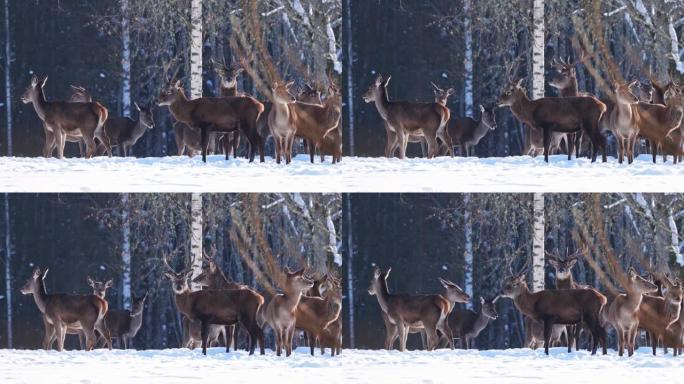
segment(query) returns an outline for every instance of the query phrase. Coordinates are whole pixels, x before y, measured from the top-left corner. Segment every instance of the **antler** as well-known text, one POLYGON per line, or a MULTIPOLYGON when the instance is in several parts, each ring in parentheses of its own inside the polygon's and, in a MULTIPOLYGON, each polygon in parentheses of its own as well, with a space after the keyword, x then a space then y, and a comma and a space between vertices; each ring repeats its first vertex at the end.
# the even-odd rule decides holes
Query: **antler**
POLYGON ((517 73, 519 69, 521 58, 522 57, 518 56, 505 66, 506 68, 506 75, 508 82, 512 83, 514 82, 512 74, 517 74, 517 73))
POLYGON ((174 268, 171 267, 168 262, 166 255, 165 255, 162 257, 164 266, 170 271, 175 273, 175 272, 174 268))
POLYGON ((178 67, 177 66, 172 76, 168 76, 169 74, 169 69, 174 65, 177 60, 177 58, 173 58, 168 62, 163 64, 163 76, 166 78, 167 82, 171 82, 176 76, 179 71, 180 68, 178 67))

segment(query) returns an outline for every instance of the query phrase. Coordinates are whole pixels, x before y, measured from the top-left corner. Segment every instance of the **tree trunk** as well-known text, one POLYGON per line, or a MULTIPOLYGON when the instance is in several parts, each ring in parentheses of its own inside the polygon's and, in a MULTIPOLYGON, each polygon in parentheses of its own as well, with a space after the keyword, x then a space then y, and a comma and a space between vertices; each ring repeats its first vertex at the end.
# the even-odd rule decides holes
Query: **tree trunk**
POLYGON ((12 150, 12 131, 13 127, 12 116, 12 104, 11 81, 11 66, 12 58, 10 27, 9 6, 9 0, 5 0, 4 4, 5 28, 5 80, 6 96, 5 105, 6 109, 7 137, 7 156, 10 157, 13 155, 12 150))
POLYGON ((346 14, 343 16, 346 23, 346 35, 347 39, 346 44, 346 73, 347 87, 346 91, 347 95, 347 117, 348 127, 347 134, 349 138, 348 145, 348 154, 353 157, 355 153, 354 148, 354 107, 353 74, 353 57, 352 34, 351 7, 352 0, 342 0, 345 2, 344 7, 346 14))
POLYGON ((345 208, 345 218, 344 220, 347 224, 346 232, 347 244, 347 258, 346 262, 347 270, 347 298, 348 318, 349 348, 355 348, 355 334, 354 311, 354 267, 353 263, 354 255, 354 246, 352 226, 352 213, 351 194, 345 194, 346 203, 345 208))
MULTIPOLYGON (((12 349, 13 343, 12 322, 13 318, 12 307, 12 296, 11 277, 12 273, 11 264, 11 247, 10 202, 9 195, 5 192, 4 196, 5 230, 5 278, 7 318, 7 347, 12 349)), ((10 29, 9 0, 5 0, 4 4, 5 38, 5 76, 6 98, 7 148, 7 156, 12 157, 12 105, 11 82, 11 40, 10 29)))
POLYGON ((464 34, 464 73, 465 77, 464 88, 464 112, 466 117, 473 117, 473 55, 472 42, 473 44, 471 25, 471 11, 472 7, 471 0, 464 0, 463 6, 464 16, 463 22, 464 34))
POLYGON ((130 239, 129 201, 129 197, 128 193, 121 194, 122 211, 121 215, 122 225, 122 249, 121 253, 122 271, 122 280, 121 284, 122 288, 121 303, 123 309, 130 309, 132 301, 131 296, 132 289, 131 284, 131 262, 130 239))
POLYGON ((545 83, 544 74, 545 60, 544 56, 545 40, 544 9, 544 0, 533 0, 533 25, 532 68, 532 99, 538 99, 544 97, 544 91, 545 83))
POLYGON ((540 193, 534 193, 533 202, 533 227, 532 268, 532 291, 537 292, 544 289, 545 285, 544 278, 545 249, 544 241, 545 237, 544 194, 540 193))
POLYGON ((121 0, 122 24, 122 58, 121 62, 122 66, 122 79, 121 112, 123 117, 130 117, 131 107, 131 87, 130 83, 131 79, 131 69, 130 46, 129 21, 129 0, 121 0))
MULTIPOLYGON (((464 258, 464 288, 466 293, 472 298, 473 296, 473 243, 472 236, 473 238, 470 204, 471 195, 467 193, 463 196, 464 212, 463 218, 464 222, 465 253, 464 258)), ((465 304, 467 309, 472 309, 472 303, 474 299, 465 304)))
POLYGON ((191 0, 191 26, 190 59, 190 98, 194 99, 202 97, 202 23, 202 0, 191 0))
MULTIPOLYGON (((201 273, 202 265, 202 251, 203 253, 202 244, 203 236, 202 232, 203 230, 202 223, 203 219, 202 210, 202 195, 199 193, 192 193, 191 198, 191 263, 193 271, 193 278, 201 273)), ((192 290, 198 290, 202 288, 199 285, 192 283, 191 286, 192 290)))

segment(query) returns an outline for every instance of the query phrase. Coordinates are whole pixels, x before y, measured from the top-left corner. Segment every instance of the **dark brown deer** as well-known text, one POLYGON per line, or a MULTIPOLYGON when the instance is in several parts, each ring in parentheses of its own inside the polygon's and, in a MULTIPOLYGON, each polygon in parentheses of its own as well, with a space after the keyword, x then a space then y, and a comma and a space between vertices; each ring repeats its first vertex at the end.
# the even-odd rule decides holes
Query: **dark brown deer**
POLYGON ((460 146, 462 155, 466 157, 470 156, 473 149, 487 133, 496 129, 497 125, 495 117, 494 107, 486 108, 479 104, 481 115, 480 121, 477 121, 470 117, 462 117, 452 118, 449 122, 447 127, 448 133, 452 140, 454 145, 460 146))
MULTIPOLYGON (((453 349, 453 335, 448 326, 446 319, 451 309, 449 301, 441 295, 422 295, 390 294, 386 281, 387 277, 391 271, 391 268, 384 272, 376 266, 368 291, 369 295, 375 295, 382 310, 386 314, 388 323, 396 327, 400 345, 398 350, 405 351, 407 339, 410 329, 424 329, 427 337, 427 350, 434 350, 438 345, 439 338, 437 333, 438 329, 448 340, 453 349)), ((389 328, 387 333, 391 335, 389 328)))
POLYGON ((239 322, 247 331, 250 337, 249 355, 252 355, 258 342, 261 355, 265 354, 263 333, 261 328, 257 323, 257 314, 264 302, 264 297, 250 289, 220 290, 204 290, 192 292, 188 284, 188 280, 194 271, 187 269, 179 273, 173 271, 164 258, 165 264, 168 270, 165 275, 170 280, 175 297, 176 306, 179 310, 190 322, 197 321, 201 323, 202 352, 205 356, 209 338, 210 325, 233 325, 239 322))
MULTIPOLYGON (((104 324, 104 318, 109 307, 105 300, 95 295, 48 294, 44 284, 44 280, 48 270, 43 271, 39 268, 35 268, 32 275, 21 289, 21 293, 25 295, 32 294, 40 312, 45 315, 45 319, 53 328, 56 336, 58 352, 64 349, 64 341, 68 328, 83 330, 85 336, 86 350, 90 351, 94 348, 96 341, 95 330, 99 331, 105 338, 111 350, 111 340, 108 330, 104 324)), ((46 335, 48 340, 52 339, 51 335, 46 335)))
POLYGON ((245 136, 250 144, 250 162, 253 162, 257 149, 260 153, 260 161, 264 163, 263 142, 257 131, 257 119, 264 109, 263 105, 255 99, 248 96, 226 97, 203 97, 192 100, 187 99, 183 90, 182 82, 179 80, 166 85, 159 95, 158 106, 167 105, 175 119, 186 124, 200 133, 201 140, 202 158, 205 163, 210 140, 210 133, 226 133, 233 132, 239 129, 245 136))
POLYGON ((374 103, 381 117, 386 123, 387 135, 386 154, 389 158, 390 151, 396 140, 399 146, 399 158, 405 158, 407 145, 411 136, 424 136, 427 143, 427 158, 435 157, 439 152, 438 138, 447 145, 449 152, 453 155, 453 145, 451 139, 446 131, 446 125, 450 117, 450 111, 446 106, 436 102, 426 103, 418 103, 402 101, 389 101, 386 88, 392 76, 385 79, 380 74, 362 97, 366 103, 374 103))
POLYGON ((599 125, 599 121, 606 110, 605 104, 593 97, 584 96, 572 97, 546 97, 534 100, 530 100, 527 96, 526 91, 521 85, 523 78, 516 83, 510 83, 504 88, 499 101, 499 106, 509 106, 513 114, 518 120, 543 134, 544 154, 545 161, 548 162, 552 136, 553 132, 566 133, 573 133, 581 131, 591 139, 592 145, 592 162, 595 162, 599 149, 601 150, 603 163, 607 161, 606 153, 605 138, 602 134, 599 125))
POLYGON ((592 289, 543 290, 536 292, 530 292, 527 286, 524 272, 505 279, 502 290, 501 296, 511 298, 518 310, 531 319, 543 323, 544 329, 544 348, 547 355, 550 344, 552 329, 554 324, 568 325, 584 322, 590 330, 593 337, 592 354, 595 354, 600 340, 603 347, 603 354, 607 354, 605 329, 601 326, 600 313, 606 302, 606 297, 592 289))
POLYGON ((297 271, 293 272, 286 268, 283 284, 283 293, 276 294, 272 297, 264 311, 264 318, 273 330, 276 338, 276 352, 277 356, 281 356, 282 350, 289 357, 292 352, 292 342, 295 331, 296 317, 296 311, 302 297, 303 293, 313 287, 313 281, 304 275, 304 268, 297 271))
MULTIPOLYGON (((303 330, 306 334, 312 357, 317 342, 321 345, 321 354, 324 354, 325 345, 322 339, 323 335, 330 325, 338 320, 342 307, 342 294, 339 280, 328 274, 327 273, 319 283, 323 291, 322 293, 318 290, 312 295, 306 295, 302 296, 296 310, 296 329, 303 330)), ((335 346, 330 346, 332 350, 330 354, 335 355, 335 346)))
POLYGON ((448 321, 454 337, 459 339, 461 349, 469 349, 473 340, 484 330, 491 320, 495 320, 498 316, 496 309, 496 303, 499 296, 492 298, 488 298, 480 297, 480 311, 476 312, 472 310, 466 309, 455 308, 448 317, 448 321))
POLYGON ((660 84, 659 82, 651 78, 650 81, 651 88, 650 95, 650 103, 655 104, 666 105, 665 98, 665 94, 672 84, 673 83, 669 83, 665 85, 660 84))
MULTIPOLYGON (((178 156, 183 156, 187 148, 188 157, 192 157, 197 153, 202 153, 201 142, 201 132, 194 130, 186 124, 178 121, 173 124, 174 136, 178 152, 177 153, 178 156)), ((210 140, 207 152, 210 154, 214 154, 216 150, 216 140, 210 140)))
MULTIPOLYGON (((154 124, 153 105, 151 104, 141 107, 136 103, 133 104, 138 112, 138 119, 134 120, 129 117, 111 117, 105 122, 104 131, 107 136, 112 147, 118 146, 123 157, 127 157, 130 150, 143 135, 148 130, 154 128, 154 124)), ((104 147, 101 143, 98 147, 98 152, 104 151, 104 147)))
POLYGON ((299 101, 291 104, 291 111, 294 117, 294 123, 296 127, 296 136, 303 138, 309 147, 310 158, 312 163, 316 149, 320 152, 322 163, 325 159, 325 155, 331 155, 333 164, 341 161, 342 151, 342 134, 340 124, 342 103, 341 102, 341 94, 337 88, 332 83, 328 88, 328 96, 321 104, 302 102, 299 101))
MULTIPOLYGON (((230 66, 226 65, 225 61, 219 64, 211 60, 211 63, 215 71, 219 78, 219 96, 226 97, 239 96, 237 88, 237 81, 239 76, 245 69, 239 64, 235 63, 230 66)), ((228 148, 235 159, 236 157, 240 142, 240 134, 239 130, 234 132, 225 134, 221 140, 228 140, 224 144, 224 148, 228 148)))
POLYGON ((37 114, 49 131, 53 133, 57 149, 57 158, 63 158, 65 142, 68 136, 82 136, 86 146, 86 158, 92 158, 96 148, 95 138, 99 139, 106 146, 108 155, 111 156, 111 151, 103 131, 103 127, 108 115, 107 109, 97 102, 81 103, 74 103, 66 101, 54 101, 50 102, 46 100, 43 89, 47 80, 47 76, 41 81, 34 75, 29 85, 21 98, 24 104, 32 103, 37 114))
MULTIPOLYGON (((93 101, 91 96, 84 87, 78 86, 70 85, 72 92, 68 102, 81 103, 90 103, 93 101)), ((43 156, 47 158, 51 157, 56 147, 56 143, 53 132, 49 130, 45 122, 41 120, 45 135, 45 140, 43 150, 43 156)), ((84 158, 85 154, 84 142, 82 136, 78 135, 67 135, 65 140, 68 142, 78 143, 80 156, 84 158)))
POLYGON ((608 126, 615 137, 618 145, 618 161, 621 165, 625 154, 629 164, 633 163, 635 146, 637 142, 639 133, 639 115, 636 110, 635 106, 639 103, 639 99, 632 93, 632 88, 637 85, 638 81, 636 80, 628 84, 615 84, 614 92, 615 96, 615 104, 608 118, 608 126))
POLYGON ((627 275, 627 280, 626 293, 620 294, 616 296, 607 309, 607 316, 608 322, 612 325, 616 332, 618 339, 618 355, 622 357, 626 347, 629 356, 633 355, 635 347, 635 340, 639 324, 638 311, 644 295, 650 293, 657 292, 657 286, 638 275, 634 269, 630 268, 627 275))
POLYGON ((684 136, 681 130, 682 117, 684 116, 684 99, 678 90, 670 89, 666 95, 664 105, 640 102, 634 107, 638 116, 638 126, 641 135, 650 141, 653 161, 655 164, 658 152, 662 152, 663 156, 663 161, 666 162, 668 154, 673 154, 675 164, 680 158, 684 141, 684 136), (672 142, 669 146, 671 150, 667 150, 666 142, 672 142), (677 138, 673 133, 678 133, 677 138))
MULTIPOLYGON (((140 297, 133 297, 132 300, 131 310, 116 310, 118 309, 109 310, 105 318, 105 323, 113 339, 119 340, 119 347, 127 350, 131 339, 135 337, 142 325, 144 306, 147 294, 140 297)), ((99 341, 103 341, 102 336, 99 341)))
POLYGON ((638 323, 638 327, 648 332, 653 355, 656 355, 656 351, 659 341, 663 343, 664 348, 668 347, 665 339, 668 329, 679 320, 680 314, 682 307, 682 298, 684 291, 679 281, 672 282, 665 276, 661 276, 658 280, 663 283, 664 288, 663 297, 647 295, 644 295, 637 312, 638 323))

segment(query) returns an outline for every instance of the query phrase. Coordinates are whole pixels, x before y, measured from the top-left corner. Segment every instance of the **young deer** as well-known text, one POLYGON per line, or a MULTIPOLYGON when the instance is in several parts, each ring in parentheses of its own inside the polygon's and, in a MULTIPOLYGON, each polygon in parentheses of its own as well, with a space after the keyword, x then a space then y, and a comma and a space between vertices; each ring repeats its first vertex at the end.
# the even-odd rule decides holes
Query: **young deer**
POLYGON ((132 301, 131 310, 110 310, 105 317, 105 323, 111 334, 112 339, 119 339, 119 348, 128 349, 129 341, 135 337, 142 325, 144 306, 147 293, 141 297, 132 296, 132 301))
POLYGON ((190 100, 184 94, 182 82, 179 80, 168 84, 162 90, 159 96, 158 105, 167 105, 175 119, 186 124, 200 133, 202 154, 202 159, 205 163, 210 140, 210 133, 215 132, 226 133, 235 131, 239 129, 247 138, 250 144, 250 163, 254 160, 257 148, 260 153, 260 161, 264 163, 263 142, 257 131, 256 123, 259 116, 264 111, 264 106, 255 99, 248 96, 228 97, 206 97, 190 100))
POLYGON ((497 125, 495 117, 494 107, 486 108, 479 104, 481 115, 480 121, 477 121, 470 117, 466 117, 454 118, 450 120, 447 127, 448 133, 454 144, 460 146, 462 155, 466 157, 470 156, 473 149, 487 133, 496 129, 497 125))
POLYGON ((284 293, 274 295, 268 304, 264 312, 265 321, 270 325, 274 332, 276 339, 276 355, 281 357, 281 353, 284 348, 286 356, 290 356, 292 352, 292 340, 295 332, 296 316, 297 308, 304 292, 313 287, 313 281, 304 275, 304 267, 298 271, 292 272, 288 269, 284 270, 285 276, 283 287, 284 293))
MULTIPOLYGON (((427 337, 427 350, 431 351, 437 347, 439 339, 437 330, 447 337, 453 349, 453 336, 446 319, 451 309, 449 300, 441 295, 420 295, 390 294, 386 281, 387 277, 391 271, 391 267, 385 272, 376 267, 368 291, 369 295, 375 295, 383 313, 387 315, 388 324, 395 326, 400 342, 399 350, 403 352, 406 348, 407 337, 411 328, 418 329, 424 329, 427 337)), ((394 337, 392 332, 389 328, 387 332, 393 342, 394 337)))
POLYGON ((603 347, 603 354, 607 353, 605 341, 606 336, 600 320, 600 312, 606 302, 606 297, 592 289, 543 290, 536 292, 530 292, 527 286, 524 273, 520 273, 516 276, 510 276, 504 280, 501 296, 511 298, 518 310, 533 320, 543 323, 544 329, 544 348, 547 355, 550 344, 551 335, 554 324, 568 325, 584 322, 590 330, 593 337, 592 354, 596 353, 600 341, 603 347))
POLYGON ((407 145, 411 136, 423 136, 427 143, 427 158, 435 157, 438 153, 439 148, 437 140, 438 138, 447 145, 449 152, 453 157, 453 144, 446 130, 446 125, 450 117, 450 111, 446 106, 438 102, 426 103, 419 103, 400 101, 389 101, 386 88, 392 76, 385 79, 380 74, 362 97, 366 103, 374 103, 380 115, 385 122, 387 133, 386 156, 390 157, 397 142, 399 146, 399 158, 405 158, 407 145))
POLYGON ((250 335, 250 355, 253 354, 258 340, 261 355, 265 354, 263 333, 261 328, 257 323, 257 314, 264 302, 264 298, 250 289, 220 290, 204 290, 192 292, 188 284, 188 280, 194 271, 187 269, 179 273, 175 272, 164 259, 165 264, 168 271, 164 273, 171 283, 175 298, 176 305, 179 310, 190 322, 197 321, 201 324, 202 351, 206 356, 210 325, 233 325, 240 322, 250 335))
POLYGON ((490 320, 495 320, 498 316, 496 309, 496 303, 500 296, 489 298, 480 297, 480 309, 479 313, 468 309, 455 308, 449 316, 448 321, 454 337, 459 339, 461 349, 469 349, 472 342, 488 324, 490 320))
POLYGON ((29 86, 20 98, 24 104, 32 103, 38 116, 43 121, 45 128, 54 135, 58 158, 63 158, 65 141, 68 137, 81 136, 85 142, 86 148, 86 158, 90 158, 94 155, 96 147, 95 138, 99 139, 105 147, 109 156, 111 156, 111 148, 102 128, 108 116, 108 110, 97 102, 83 103, 79 102, 57 101, 48 102, 45 97, 43 89, 47 80, 47 76, 41 81, 34 75, 29 86))
MULTIPOLYGON (((313 356, 316 343, 318 341, 321 347, 321 354, 324 354, 325 346, 322 339, 323 335, 330 325, 338 320, 342 307, 342 294, 339 280, 328 274, 326 274, 321 281, 316 281, 323 290, 322 294, 319 288, 311 295, 305 295, 301 297, 299 304, 296 308, 296 328, 305 332, 307 337, 311 355, 313 356)), ((335 355, 335 346, 331 345, 331 355, 335 355)))
POLYGON ((638 275, 634 269, 630 268, 628 272, 627 286, 625 288, 627 292, 616 296, 608 308, 607 318, 615 330, 618 337, 618 348, 619 356, 623 356, 625 347, 627 348, 629 357, 633 355, 635 346, 635 340, 639 324, 638 311, 644 294, 652 293, 657 291, 657 286, 638 275))
MULTIPOLYGON (((53 327, 57 341, 57 350, 62 351, 64 347, 64 341, 68 328, 78 329, 84 331, 86 344, 85 349, 89 351, 94 348, 96 340, 95 329, 103 335, 111 350, 111 340, 108 330, 104 324, 104 318, 108 308, 107 301, 95 295, 88 295, 48 294, 44 284, 44 280, 49 270, 42 272, 40 268, 35 268, 32 275, 21 289, 21 293, 25 295, 32 294, 40 312, 45 316, 45 320, 53 327)), ((52 335, 45 335, 44 345, 48 350, 52 339, 52 335)))
POLYGON ((679 320, 682 304, 683 287, 679 281, 672 282, 665 276, 661 276, 658 280, 663 283, 664 288, 663 297, 647 295, 644 295, 637 312, 638 323, 638 327, 647 331, 649 336, 653 355, 656 355, 656 350, 659 342, 662 342, 665 349, 668 347, 665 339, 668 329, 679 320))
POLYGON ((296 100, 294 96, 290 93, 290 89, 294 83, 292 81, 282 84, 274 83, 272 90, 273 102, 271 111, 269 115, 268 124, 270 131, 275 143, 276 161, 279 165, 281 161, 281 156, 284 157, 286 164, 290 163, 292 159, 292 148, 297 130, 296 122, 292 107, 296 100))
POLYGON ((628 84, 615 84, 614 90, 616 102, 614 107, 608 117, 608 126, 615 137, 618 145, 618 160, 621 165, 625 154, 629 164, 633 163, 635 146, 638 139, 639 131, 639 116, 636 112, 635 106, 639 103, 638 98, 633 94, 632 89, 639 81, 636 80, 628 84))
POLYGON ((341 93, 332 83, 328 88, 328 96, 322 104, 310 103, 298 101, 291 105, 291 111, 293 114, 296 127, 296 136, 303 138, 309 147, 310 158, 312 163, 316 149, 320 152, 322 163, 325 159, 325 155, 331 155, 333 164, 337 163, 341 160, 342 152, 342 135, 340 126, 341 110, 341 93))
MULTIPOLYGON (((127 157, 130 150, 143 135, 148 130, 154 128, 153 104, 151 104, 141 107, 135 102, 134 105, 139 114, 137 120, 127 117, 111 117, 105 122, 104 131, 107 136, 112 147, 118 146, 123 157, 127 157)), ((101 143, 98 147, 98 152, 104 151, 104 148, 101 143)))

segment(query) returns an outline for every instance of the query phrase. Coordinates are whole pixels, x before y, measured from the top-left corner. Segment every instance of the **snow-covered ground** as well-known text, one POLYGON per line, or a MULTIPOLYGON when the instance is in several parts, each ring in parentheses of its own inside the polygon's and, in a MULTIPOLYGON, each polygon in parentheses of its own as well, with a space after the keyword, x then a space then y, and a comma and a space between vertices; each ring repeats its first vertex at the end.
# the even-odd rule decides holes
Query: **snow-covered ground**
POLYGON ((54 351, 0 350, 0 382, 7 384, 20 383, 166 383, 194 382, 213 383, 393 383, 596 383, 642 384, 656 381, 660 383, 680 383, 684 374, 684 358, 675 358, 670 355, 653 357, 646 348, 641 348, 633 358, 620 358, 611 350, 607 356, 591 356, 586 352, 567 354, 562 347, 553 349, 550 356, 545 356, 541 350, 517 349, 489 351, 442 350, 435 352, 414 351, 402 353, 395 351, 344 350, 341 356, 335 357, 316 355, 313 359, 305 348, 299 348, 291 358, 278 358, 269 350, 266 356, 249 356, 244 352, 226 354, 219 348, 213 348, 206 357, 198 350, 192 351, 181 349, 138 351, 100 350, 90 353, 75 351, 61 353, 54 351))
POLYGON ((263 165, 257 162, 250 164, 244 159, 225 161, 222 156, 211 156, 207 164, 202 164, 200 157, 130 158, 111 158, 102 157, 91 159, 0 158, 0 190, 5 192, 307 192, 587 192, 681 192, 684 188, 684 164, 675 166, 671 162, 652 164, 649 155, 641 155, 633 165, 620 164, 612 157, 606 165, 599 162, 592 164, 586 159, 567 161, 564 155, 553 156, 549 164, 544 163, 541 157, 533 158, 525 156, 480 159, 476 158, 397 159, 345 157, 340 164, 322 163, 310 164, 306 155, 298 155, 291 165, 278 165, 270 158, 263 165))

